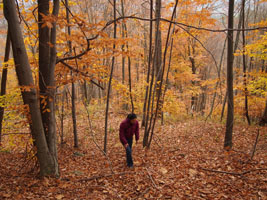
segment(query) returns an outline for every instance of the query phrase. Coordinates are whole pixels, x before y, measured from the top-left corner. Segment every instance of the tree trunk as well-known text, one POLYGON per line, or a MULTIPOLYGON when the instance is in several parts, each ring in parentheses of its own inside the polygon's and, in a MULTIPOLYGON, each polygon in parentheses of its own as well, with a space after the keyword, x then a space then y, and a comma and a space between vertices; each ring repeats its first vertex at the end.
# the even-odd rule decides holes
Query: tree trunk
POLYGON ((245 33, 244 28, 245 30, 245 0, 242 0, 242 35, 243 49, 243 53, 242 57, 243 61, 243 83, 244 87, 245 103, 244 101, 245 107, 244 105, 245 114, 248 124, 251 125, 250 119, 248 111, 248 93, 247 84, 246 63, 245 46, 246 46, 245 33))
MULTIPOLYGON (((122 55, 122 84, 124 84, 125 78, 125 57, 126 56, 122 55)), ((121 0, 121 6, 122 18, 124 14, 124 0, 121 0)), ((123 40, 125 38, 124 23, 122 23, 122 36, 123 40)), ((125 53, 125 47, 124 43, 121 47, 123 53, 124 51, 125 53)))
POLYGON ((230 150, 232 147, 232 135, 234 119, 234 110, 233 89, 233 40, 233 32, 234 12, 234 0, 229 0, 228 21, 228 30, 229 28, 227 35, 228 40, 227 59, 227 90, 228 94, 227 103, 228 107, 227 110, 226 133, 225 131, 224 147, 225 149, 230 150))
MULTIPOLYGON (((162 74, 162 38, 161 33, 160 20, 157 20, 156 23, 156 27, 155 31, 156 33, 154 34, 158 34, 158 37, 156 41, 155 42, 155 62, 155 66, 154 64, 155 70, 156 85, 157 91, 157 97, 159 92, 159 87, 162 74)), ((161 0, 156 0, 155 17, 157 19, 159 19, 161 16, 161 7, 162 3, 161 0)))
MULTIPOLYGON (((151 80, 149 86, 149 91, 146 115, 145 128, 145 130, 143 140, 143 147, 147 147, 148 146, 148 142, 149 134, 151 127, 153 115, 154 96, 154 94, 152 97, 152 93, 155 76, 155 70, 156 72, 155 65, 157 53, 157 49, 155 45, 154 45, 155 47, 153 60, 151 60, 152 68, 151 80), (149 121, 149 117, 150 119, 150 123, 148 123, 149 121)), ((156 45, 158 40, 159 34, 159 25, 158 26, 156 25, 157 28, 155 30, 155 43, 156 45)), ((151 14, 152 19, 153 17, 153 1, 151 1, 150 4, 151 14)), ((159 19, 156 19, 156 24, 159 24, 159 19)), ((152 31, 151 33, 153 34, 152 31)), ((156 83, 155 86, 156 88, 156 83)), ((158 3, 157 5, 159 5, 158 3)))
POLYGON ((64 144, 64 112, 65 114, 64 109, 65 99, 66 93, 66 89, 65 87, 67 86, 64 86, 64 88, 62 92, 62 98, 61 113, 61 134, 60 136, 61 144, 64 144))
MULTIPOLYGON (((146 124, 146 116, 148 115, 147 110, 150 105, 148 103, 148 95, 149 89, 150 73, 151 69, 152 53, 152 48, 153 32, 153 22, 151 19, 150 24, 150 29, 149 46, 149 50, 148 67, 147 76, 146 85, 147 83, 146 88, 145 99, 143 107, 143 111, 142 126, 144 127, 146 124)), ((150 0, 150 19, 154 18, 153 17, 153 0, 150 0)), ((144 137, 145 139, 145 134, 144 137)))
MULTIPOLYGON (((132 94, 132 87, 131 70, 131 60, 130 56, 126 57, 128 58, 128 76, 129 86, 128 84, 129 89, 131 105, 131 112, 134 113, 134 106, 132 94)), ((122 27, 123 37, 124 37, 128 38, 128 34, 127 27, 125 23, 125 22, 122 23, 122 27)), ((125 1, 121 0, 122 13, 121 16, 123 17, 125 16, 124 7, 124 2, 125 1)), ((122 61, 123 67, 123 84, 124 82, 124 72, 125 64, 125 60, 124 56, 122 61)), ((127 41, 126 43, 127 51, 129 51, 129 46, 127 41)), ((124 47, 123 45, 123 49, 124 51, 124 47)))
MULTIPOLYGON (((104 151, 106 154, 107 150, 107 138, 108 118, 109 106, 109 102, 111 90, 111 85, 113 76, 113 72, 115 61, 115 56, 113 55, 112 59, 112 63, 110 75, 108 84, 107 99, 106 106, 105 123, 105 128, 104 145, 104 151)), ((113 3, 113 13, 114 21, 116 18, 116 0, 114 0, 113 3)), ((113 37, 114 39, 116 38, 117 28, 117 24, 118 23, 114 22, 114 33, 113 37)), ((115 42, 113 45, 113 54, 116 47, 115 42)))
MULTIPOLYGON (((76 114, 75 96, 75 84, 73 80, 72 83, 72 93, 71 97, 72 113, 73 129, 74 143, 74 147, 77 148, 78 148, 78 138, 77 131, 76 114)), ((69 9, 68 0, 65 0, 66 11, 66 15, 67 23, 70 24, 69 11, 69 9)), ((72 44, 70 40, 68 42, 69 52, 71 55, 72 51, 72 44)), ((69 36, 71 36, 71 28, 72 27, 68 26, 67 31, 69 36)), ((71 76, 73 76, 73 73, 71 73, 71 76)), ((77 65, 77 62, 76 63, 77 65)))
POLYGON ((262 117, 259 124, 261 126, 265 126, 263 125, 267 124, 267 99, 266 97, 265 107, 262 117))
POLYGON ((75 84, 76 83, 72 82, 72 98, 71 96, 72 104, 72 113, 73 129, 74 143, 74 147, 77 148, 79 147, 78 144, 77 126, 76 119, 76 106, 75 101, 76 97, 75 90, 75 84))
POLYGON ((228 96, 228 94, 227 90, 226 90, 223 103, 222 106, 221 116, 220 120, 221 122, 224 116, 225 107, 228 96))
MULTIPOLYGON (((194 57, 195 55, 195 51, 194 42, 192 45, 192 54, 191 51, 190 42, 188 46, 189 59, 191 63, 192 74, 195 75, 196 73, 196 66, 194 57)), ((191 98, 191 108, 192 116, 195 110, 196 112, 197 97, 194 93, 191 98)), ((195 81, 191 81, 193 86, 197 85, 196 84, 196 82, 195 81)))
MULTIPOLYGON (((16 72, 21 90, 22 95, 24 104, 29 106, 29 109, 31 118, 29 123, 31 124, 31 130, 37 149, 37 155, 38 161, 40 165, 40 173, 42 176, 49 175, 53 175, 57 176, 59 175, 57 159, 57 154, 55 154, 56 147, 55 145, 55 149, 51 147, 52 142, 48 140, 52 138, 51 136, 46 137, 44 127, 40 110, 40 105, 37 96, 37 92, 35 88, 32 74, 29 61, 24 42, 18 18, 16 11, 15 1, 11 0, 4 0, 4 10, 5 16, 8 22, 8 26, 11 39, 12 46, 16 72)), ((54 144, 57 141, 53 140, 54 144)))
MULTIPOLYGON (((151 121, 152 125, 151 132, 148 145, 146 146, 149 148, 151 144, 154 133, 154 129, 156 124, 157 116, 159 112, 160 102, 162 91, 163 80, 166 66, 166 62, 168 47, 170 36, 172 24, 170 22, 169 26, 166 41, 163 57, 162 68, 162 70, 160 74, 161 76, 159 80, 160 80, 159 85, 159 87, 157 95, 156 109, 155 111, 154 120, 152 114, 151 121), (152 119, 153 120, 153 124, 152 121, 152 119)), ((178 4, 178 0, 176 0, 176 3, 175 3, 171 19, 171 21, 173 20, 176 13, 176 9, 178 4)), ((155 51, 155 55, 157 55, 156 53, 155 51)), ((153 109, 153 105, 152 103, 152 107, 153 109)), ((162 0, 158 0, 160 1, 162 0)))
MULTIPOLYGON (((209 114, 207 115, 206 120, 211 116, 214 108, 216 96, 217 96, 217 89, 220 81, 221 71, 223 61, 225 48, 227 39, 227 37, 224 42, 223 48, 221 56, 219 65, 218 78, 219 79, 216 84, 215 89, 214 96, 213 94, 212 102, 209 114)), ((224 112, 224 109, 223 110, 224 112)))
MULTIPOLYGON (((171 64, 172 57, 173 45, 173 39, 172 37, 170 49, 169 60, 167 73, 166 78, 166 84, 163 95, 162 105, 163 107, 166 92, 169 86, 169 75, 171 64)), ((161 120, 161 125, 164 125, 164 115, 162 111, 161 120)), ((174 33, 174 28, 173 31, 174 33)))
MULTIPOLYGON (((56 141, 57 143, 56 134, 56 123, 54 107, 55 91, 55 80, 54 73, 55 75, 56 55, 56 22, 52 23, 53 27, 49 30, 48 27, 42 27, 44 23, 42 14, 47 16, 49 13, 49 0, 38 0, 38 20, 39 24, 38 28, 39 34, 39 79, 40 93, 45 99, 47 103, 46 105, 41 105, 41 112, 43 124, 44 131, 46 135, 48 147, 54 159, 57 159, 57 152, 56 141)), ((52 15, 57 18, 59 11, 59 0, 53 0, 53 8, 52 15)), ((57 160, 55 162, 57 165, 57 160)))
MULTIPOLYGON (((3 96, 6 94, 6 84, 7 82, 8 64, 4 64, 2 72, 1 87, 1 91, 0 95, 3 96)), ((5 49, 4 62, 8 62, 10 53, 10 35, 8 30, 7 32, 6 45, 5 49)), ((0 107, 0 145, 1 147, 2 131, 2 125, 4 114, 4 107, 0 107)))

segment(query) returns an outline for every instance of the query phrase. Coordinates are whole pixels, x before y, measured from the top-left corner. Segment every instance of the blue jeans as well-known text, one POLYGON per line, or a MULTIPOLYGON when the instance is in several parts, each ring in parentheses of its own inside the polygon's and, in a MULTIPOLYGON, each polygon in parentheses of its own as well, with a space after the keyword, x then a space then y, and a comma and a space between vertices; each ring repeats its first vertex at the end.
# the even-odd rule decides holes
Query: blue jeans
POLYGON ((131 138, 132 139, 127 139, 128 147, 127 145, 126 151, 127 165, 128 167, 132 167, 133 166, 132 153, 132 147, 133 139, 131 138))

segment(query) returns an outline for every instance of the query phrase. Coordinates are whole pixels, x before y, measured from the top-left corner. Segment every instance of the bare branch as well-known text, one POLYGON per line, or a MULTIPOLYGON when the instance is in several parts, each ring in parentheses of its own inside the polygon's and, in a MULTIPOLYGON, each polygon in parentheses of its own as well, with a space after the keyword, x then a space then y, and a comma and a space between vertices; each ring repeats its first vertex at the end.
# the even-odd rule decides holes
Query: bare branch
POLYGON ((227 174, 233 175, 240 176, 256 171, 267 170, 267 168, 258 168, 246 171, 240 173, 236 172, 232 172, 222 171, 209 169, 203 168, 199 168, 202 170, 212 172, 218 173, 227 174))

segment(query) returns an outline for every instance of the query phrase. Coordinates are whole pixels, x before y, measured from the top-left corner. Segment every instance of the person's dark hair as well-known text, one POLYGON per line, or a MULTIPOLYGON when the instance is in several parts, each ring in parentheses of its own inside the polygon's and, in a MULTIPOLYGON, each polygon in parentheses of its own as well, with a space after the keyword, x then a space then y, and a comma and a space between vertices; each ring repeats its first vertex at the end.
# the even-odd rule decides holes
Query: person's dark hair
POLYGON ((137 118, 136 114, 132 113, 130 114, 128 114, 127 119, 131 119, 129 120, 136 119, 137 118))

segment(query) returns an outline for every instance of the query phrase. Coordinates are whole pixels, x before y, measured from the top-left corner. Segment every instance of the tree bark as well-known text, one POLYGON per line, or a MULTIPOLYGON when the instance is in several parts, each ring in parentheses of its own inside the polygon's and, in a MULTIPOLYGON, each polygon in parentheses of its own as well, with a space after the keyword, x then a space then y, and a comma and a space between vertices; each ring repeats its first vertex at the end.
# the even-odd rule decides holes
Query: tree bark
MULTIPOLYGON (((194 43, 193 41, 192 48, 192 54, 191 51, 190 42, 190 38, 188 39, 189 43, 188 47, 189 59, 191 63, 192 74, 195 75, 196 73, 196 66, 194 56, 195 58, 195 50, 194 43)), ((191 107, 192 117, 195 110, 196 111, 197 96, 194 93, 191 98, 191 107)), ((195 86, 196 84, 196 82, 195 81, 191 81, 192 85, 195 86)))
POLYGON ((39 101, 37 97, 37 92, 35 88, 32 74, 29 61, 20 27, 19 20, 16 12, 16 8, 15 1, 11 0, 4 0, 4 9, 5 17, 8 22, 8 27, 10 34, 12 46, 16 72, 21 90, 22 95, 24 104, 29 106, 29 109, 31 118, 29 123, 31 124, 31 130, 37 149, 37 155, 38 161, 40 165, 40 172, 41 176, 49 175, 53 175, 57 176, 59 175, 57 159, 57 154, 54 154, 54 149, 48 147, 52 144, 46 139, 51 137, 46 137, 42 120, 39 101))
MULTIPOLYGON (((128 82, 130 96, 131 106, 131 112, 134 113, 134 106, 132 92, 132 87, 131 70, 131 59, 129 55, 128 57, 128 78, 129 84, 128 82)), ((122 29, 123 33, 123 37, 126 36, 124 37, 128 38, 128 34, 127 27, 124 21, 122 24, 123 31, 122 29)), ((125 16, 124 7, 124 2, 125 1, 121 0, 122 12, 121 16, 123 17, 125 16)), ((125 60, 123 60, 123 83, 124 81, 124 70, 125 60)), ((129 51, 129 46, 127 41, 126 43, 127 51, 129 51)))
MULTIPOLYGON (((149 50, 148 67, 147 76, 146 85, 147 83, 146 88, 145 99, 143 107, 143 112, 142 125, 143 127, 147 124, 146 123, 147 110, 150 105, 148 105, 148 95, 149 89, 150 73, 151 69, 152 53, 152 48, 153 32, 153 21, 151 20, 150 23, 150 29, 149 46, 149 50)), ((153 0, 150 0, 150 19, 152 19, 153 19, 153 0)), ((145 136, 144 137, 145 139, 145 136)))
MULTIPOLYGON (((124 84, 125 78, 125 57, 126 56, 122 55, 122 84, 124 84)), ((124 0, 121 0, 121 7, 122 17, 124 14, 124 0)), ((124 25, 124 23, 122 23, 122 38, 125 38, 124 25)), ((125 47, 124 43, 121 47, 123 53, 124 51, 125 53, 125 47)))
MULTIPOLYGON (((151 132, 148 145, 146 146, 149 148, 151 144, 154 133, 154 129, 156 124, 157 116, 159 111, 161 95, 162 91, 163 80, 166 66, 166 62, 168 47, 170 36, 172 24, 170 22, 167 34, 166 42, 163 56, 162 69, 162 70, 160 74, 161 76, 159 80, 160 80, 159 88, 158 90, 157 97, 156 108, 155 112, 154 119, 153 118, 153 114, 151 120, 152 125, 151 132), (153 124, 152 121, 152 119, 153 120, 153 124)), ((173 20, 176 13, 176 9, 178 4, 178 0, 176 0, 176 3, 175 3, 172 15, 171 20, 173 20)), ((155 55, 157 55, 156 53, 155 51, 155 55)), ((152 106, 153 108, 153 105, 152 106)))
POLYGON ((266 96, 265 108, 261 119, 259 125, 261 126, 265 126, 263 125, 267 124, 267 98, 266 96))
MULTIPOLYGON (((115 56, 113 55, 112 59, 112 63, 110 75, 108 85, 107 97, 106 106, 105 123, 105 128, 104 145, 104 151, 106 154, 107 150, 107 136, 108 118, 109 106, 109 102, 111 90, 111 85, 113 76, 113 72, 115 61, 115 56)), ((116 18, 116 0, 114 0, 113 3, 113 13, 114 21, 116 18)), ((114 40, 116 38, 117 30, 117 24, 118 23, 114 22, 114 32, 113 36, 114 40)), ((113 45, 113 54, 116 47, 115 42, 113 45)))
POLYGON ((224 147, 225 149, 230 150, 232 147, 232 135, 234 119, 234 110, 233 89, 233 57, 234 59, 233 50, 233 33, 234 13, 234 0, 229 0, 228 21, 228 31, 227 36, 228 40, 227 59, 227 89, 228 95, 227 104, 228 106, 227 111, 226 132, 225 131, 224 147))
MULTIPOLYGON (((145 128, 145 130, 143 140, 143 147, 147 147, 148 146, 148 142, 149 134, 151 127, 153 114, 154 96, 154 94, 152 97, 152 93, 155 76, 155 58, 157 54, 157 48, 155 47, 153 60, 151 60, 152 67, 151 80, 149 86, 149 91, 146 115, 145 128), (149 121, 149 117, 150 119, 150 123, 148 123, 149 121)), ((157 43, 159 35, 159 26, 155 26, 157 27, 155 31, 155 44, 157 43)), ((153 1, 151 1, 150 4, 151 14, 152 19, 153 17, 153 1)), ((159 23, 159 19, 157 19, 155 24, 159 23)), ((152 31, 151 34, 153 34, 152 31)), ((155 86, 156 88, 156 83, 155 86)), ((158 3, 157 5, 159 5, 158 3)))
MULTIPOLYGON (((3 96, 6 94, 6 84, 7 82, 8 64, 4 64, 2 72, 1 86, 1 90, 0 95, 3 96)), ((8 62, 10 53, 10 35, 8 30, 7 32, 6 45, 5 49, 4 62, 8 62)), ((0 107, 0 145, 1 147, 2 133, 2 125, 4 114, 4 107, 0 107)))
POLYGON ((244 106, 245 114, 248 124, 251 125, 250 119, 248 111, 248 97, 247 80, 246 68, 247 69, 245 50, 246 44, 245 33, 244 28, 245 30, 245 0, 242 0, 242 34, 243 52, 242 58, 243 60, 243 77, 244 93, 245 97, 244 104, 245 104, 244 106))
POLYGON ((61 141, 61 144, 64 144, 64 112, 65 114, 64 107, 65 101, 66 91, 65 87, 67 86, 64 86, 64 88, 62 92, 62 98, 61 113, 61 118, 60 116, 61 122, 61 133, 60 137, 61 141))
MULTIPOLYGON (((72 113, 73 129, 74 143, 74 147, 77 148, 78 148, 78 136, 77 131, 76 114, 75 96, 75 84, 73 80, 72 83, 72 93, 71 97, 72 113)), ((69 13, 69 9, 68 0, 65 0, 66 12, 66 18, 68 25, 70 22, 69 13)), ((68 46, 70 55, 72 52, 72 43, 69 39, 68 42, 68 46)), ((71 28, 69 25, 67 29, 68 36, 71 36, 71 28)), ((73 74, 71 71, 71 76, 73 76, 73 74)), ((77 66, 77 61, 76 64, 77 66)))

